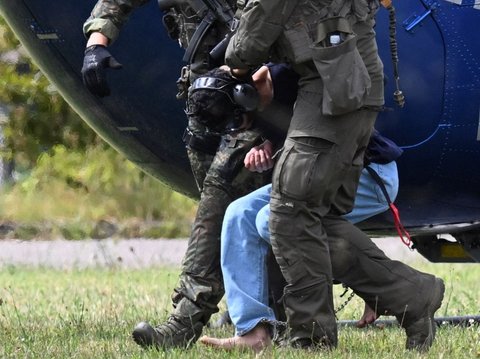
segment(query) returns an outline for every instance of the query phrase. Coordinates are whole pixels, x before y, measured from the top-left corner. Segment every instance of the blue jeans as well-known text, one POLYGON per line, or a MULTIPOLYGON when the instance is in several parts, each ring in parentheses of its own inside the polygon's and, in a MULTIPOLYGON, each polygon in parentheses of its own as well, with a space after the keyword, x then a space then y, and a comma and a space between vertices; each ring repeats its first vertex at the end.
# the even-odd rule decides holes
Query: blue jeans
MULTIPOLYGON (((223 223, 221 238, 221 261, 227 304, 231 319, 236 329, 236 335, 244 335, 254 328, 259 322, 272 322, 276 320, 273 310, 268 306, 268 287, 266 257, 270 244, 268 225, 271 184, 263 187, 231 203, 226 211, 223 223)), ((388 204, 379 186, 364 168, 361 175, 356 195, 354 209, 344 217, 352 223, 356 223, 383 212, 388 209, 388 204)), ((398 176, 396 163, 392 162, 386 165, 370 164, 383 180, 388 193, 393 202, 398 192, 398 176)))

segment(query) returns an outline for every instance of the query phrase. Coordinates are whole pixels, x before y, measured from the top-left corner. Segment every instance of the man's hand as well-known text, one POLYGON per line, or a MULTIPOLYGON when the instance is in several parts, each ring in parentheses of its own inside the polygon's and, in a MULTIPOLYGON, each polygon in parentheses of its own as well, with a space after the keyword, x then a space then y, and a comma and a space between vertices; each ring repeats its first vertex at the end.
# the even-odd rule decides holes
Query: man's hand
POLYGON ((82 70, 81 71, 84 83, 90 92, 100 97, 108 96, 111 93, 106 78, 106 68, 119 69, 123 66, 112 56, 104 45, 93 45, 86 48, 82 70))
POLYGON ((244 164, 246 168, 252 172, 263 172, 268 170, 272 168, 274 163, 272 159, 273 146, 270 141, 267 140, 260 145, 253 147, 247 154, 245 157, 244 164))

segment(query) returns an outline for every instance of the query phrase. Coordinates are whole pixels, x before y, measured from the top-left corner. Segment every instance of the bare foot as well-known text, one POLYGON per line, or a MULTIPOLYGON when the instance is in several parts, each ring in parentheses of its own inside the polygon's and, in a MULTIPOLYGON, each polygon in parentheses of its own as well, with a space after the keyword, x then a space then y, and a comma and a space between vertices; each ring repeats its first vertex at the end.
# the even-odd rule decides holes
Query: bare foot
POLYGON ((199 340, 202 344, 216 348, 227 350, 240 349, 250 349, 258 353, 271 346, 271 338, 267 327, 263 324, 260 324, 243 336, 236 336, 228 338, 215 338, 206 336, 202 336, 199 340))
POLYGON ((371 308, 365 303, 364 313, 363 314, 361 319, 357 322, 356 326, 359 328, 363 328, 369 324, 373 323, 377 318, 377 315, 373 309, 371 308))

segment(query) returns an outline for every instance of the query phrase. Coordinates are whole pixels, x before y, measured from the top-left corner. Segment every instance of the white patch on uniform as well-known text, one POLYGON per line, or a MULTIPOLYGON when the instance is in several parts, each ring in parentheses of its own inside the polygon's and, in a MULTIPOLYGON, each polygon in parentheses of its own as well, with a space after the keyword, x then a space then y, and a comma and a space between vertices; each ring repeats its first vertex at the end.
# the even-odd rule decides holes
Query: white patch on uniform
POLYGON ((294 203, 292 202, 285 202, 284 204, 285 206, 290 208, 294 208, 294 203))

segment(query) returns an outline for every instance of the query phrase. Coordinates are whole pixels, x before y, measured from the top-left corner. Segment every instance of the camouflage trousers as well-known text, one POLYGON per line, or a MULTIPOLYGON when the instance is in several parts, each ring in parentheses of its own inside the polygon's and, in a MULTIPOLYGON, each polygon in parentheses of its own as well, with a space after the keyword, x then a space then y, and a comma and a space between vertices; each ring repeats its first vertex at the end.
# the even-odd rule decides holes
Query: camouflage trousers
POLYGON ((223 281, 220 264, 220 236, 223 219, 226 208, 232 201, 262 186, 270 181, 270 173, 253 173, 245 169, 243 161, 246 154, 252 147, 261 143, 262 139, 258 130, 246 130, 241 132, 222 136, 219 147, 215 155, 210 155, 191 149, 187 149, 193 173, 197 182, 201 195, 188 246, 182 265, 182 271, 178 285, 175 289, 172 298, 174 309, 173 315, 177 317, 188 317, 192 320, 207 323, 211 315, 219 310, 217 306, 224 293, 223 281))

